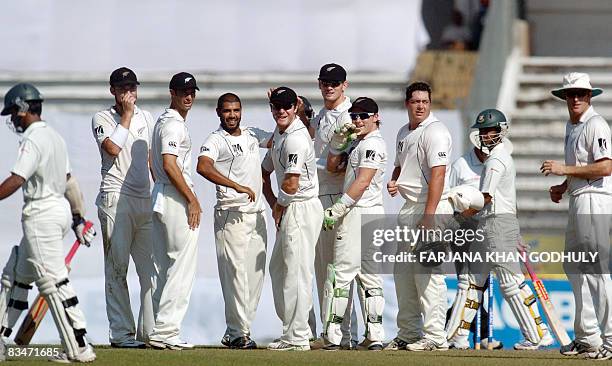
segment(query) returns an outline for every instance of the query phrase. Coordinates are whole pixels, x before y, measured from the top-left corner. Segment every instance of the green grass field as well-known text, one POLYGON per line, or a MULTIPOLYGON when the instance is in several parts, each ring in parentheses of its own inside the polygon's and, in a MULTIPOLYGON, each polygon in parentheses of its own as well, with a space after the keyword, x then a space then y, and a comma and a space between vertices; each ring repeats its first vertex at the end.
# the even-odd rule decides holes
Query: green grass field
MULTIPOLYGON (((502 366, 507 365, 524 365, 544 364, 548 366, 581 364, 585 366, 586 359, 574 357, 565 357, 559 354, 558 350, 534 351, 496 351, 476 350, 418 353, 405 351, 370 352, 366 351, 337 351, 283 352, 262 350, 243 351, 213 348, 199 348, 188 351, 161 351, 149 349, 143 350, 119 350, 106 347, 96 347, 98 358, 94 364, 115 366, 124 365, 138 366, 143 365, 246 365, 250 366, 267 365, 285 365, 289 366, 302 365, 323 365, 327 366, 352 365, 362 366, 423 365, 441 366, 446 365, 469 365, 473 366, 486 365, 502 366)), ((9 358, 11 365, 30 365, 41 364, 46 359, 25 359, 9 358)), ((611 360, 599 364, 612 364, 611 360)))

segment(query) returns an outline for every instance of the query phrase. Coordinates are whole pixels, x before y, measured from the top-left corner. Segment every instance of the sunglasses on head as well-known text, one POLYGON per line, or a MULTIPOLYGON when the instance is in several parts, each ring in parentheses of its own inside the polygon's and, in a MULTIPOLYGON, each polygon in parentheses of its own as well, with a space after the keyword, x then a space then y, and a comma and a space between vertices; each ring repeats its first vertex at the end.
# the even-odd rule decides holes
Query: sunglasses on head
POLYGON ((342 82, 340 81, 322 81, 321 79, 321 85, 324 87, 331 87, 336 88, 342 84, 342 82))
POLYGON ((351 120, 357 120, 358 118, 362 120, 365 120, 374 115, 374 113, 371 113, 361 112, 359 113, 350 113, 350 116, 351 120))
POLYGON ((285 110, 289 110, 293 108, 294 104, 292 103, 274 102, 273 103, 269 103, 270 107, 274 109, 275 110, 281 110, 281 109, 285 110))
POLYGON ((589 91, 590 90, 584 89, 569 89, 571 90, 567 90, 565 93, 566 98, 576 98, 574 97, 582 98, 588 95, 589 91))

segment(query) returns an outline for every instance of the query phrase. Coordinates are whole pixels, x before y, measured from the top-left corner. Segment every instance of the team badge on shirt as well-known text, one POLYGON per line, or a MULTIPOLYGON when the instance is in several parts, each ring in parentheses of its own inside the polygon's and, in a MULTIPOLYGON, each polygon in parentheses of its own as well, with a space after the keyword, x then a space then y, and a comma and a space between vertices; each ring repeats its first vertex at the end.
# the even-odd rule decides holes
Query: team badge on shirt
POLYGON ((599 148, 601 152, 605 152, 607 149, 607 139, 603 138, 598 138, 598 142, 599 148))
POLYGON ((209 148, 205 146, 201 146, 200 150, 201 154, 203 152, 210 151, 210 149, 209 148))
POLYGON ((234 155, 241 155, 243 154, 243 150, 240 144, 231 144, 234 155))
POLYGON ((403 151, 404 143, 404 141, 400 141, 399 143, 398 141, 398 151, 401 152, 403 151))
POLYGON ((102 136, 104 133, 103 126, 99 126, 95 128, 94 131, 98 137, 102 136))
POLYGON ((289 166, 296 166, 297 164, 298 159, 298 155, 296 154, 289 154, 288 157, 288 162, 289 166))
POLYGON ((365 159, 368 160, 375 160, 376 156, 376 151, 372 150, 366 150, 365 155, 365 159))
POLYGON ((169 141, 168 144, 170 147, 175 148, 177 147, 177 143, 174 141, 169 141))

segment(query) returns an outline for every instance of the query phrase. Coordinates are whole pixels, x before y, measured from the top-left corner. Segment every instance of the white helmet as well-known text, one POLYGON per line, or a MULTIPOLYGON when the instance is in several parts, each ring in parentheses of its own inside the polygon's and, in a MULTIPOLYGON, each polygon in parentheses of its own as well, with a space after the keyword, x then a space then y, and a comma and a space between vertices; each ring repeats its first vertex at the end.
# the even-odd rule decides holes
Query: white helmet
POLYGON ((468 185, 461 185, 453 188, 449 191, 448 198, 455 212, 462 212, 470 208, 477 210, 481 210, 484 206, 484 196, 479 190, 472 186, 468 185))

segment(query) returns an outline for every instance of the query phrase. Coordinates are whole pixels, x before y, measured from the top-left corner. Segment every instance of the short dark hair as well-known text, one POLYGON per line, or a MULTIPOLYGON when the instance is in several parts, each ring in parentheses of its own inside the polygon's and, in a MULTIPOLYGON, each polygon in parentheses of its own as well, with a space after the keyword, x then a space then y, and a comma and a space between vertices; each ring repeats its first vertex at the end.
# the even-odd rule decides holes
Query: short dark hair
POLYGON ((412 96, 413 92, 418 91, 426 91, 428 94, 430 102, 431 100, 431 95, 432 91, 431 87, 428 83, 420 81, 419 81, 411 83, 406 89, 406 91, 405 100, 408 101, 412 96))
POLYGON ((35 100, 31 101, 27 101, 28 105, 29 105, 28 112, 32 114, 40 116, 42 113, 42 101, 38 100, 35 100))
POLYGON ((217 105, 217 109, 222 109, 224 103, 233 103, 238 102, 241 106, 241 101, 239 97, 236 94, 232 93, 225 93, 218 98, 217 105))

